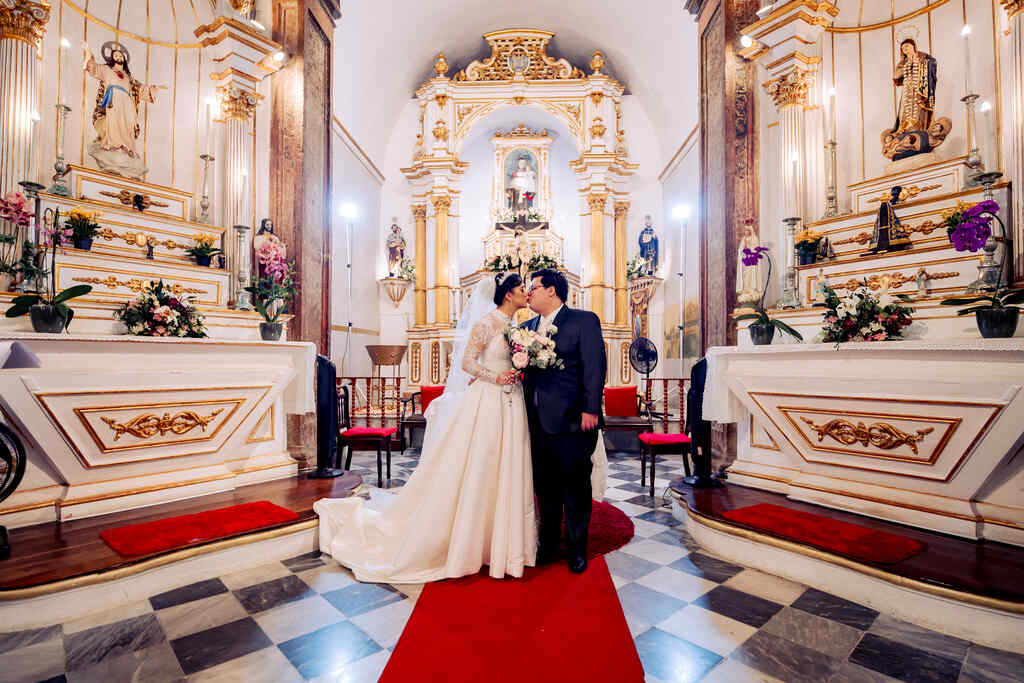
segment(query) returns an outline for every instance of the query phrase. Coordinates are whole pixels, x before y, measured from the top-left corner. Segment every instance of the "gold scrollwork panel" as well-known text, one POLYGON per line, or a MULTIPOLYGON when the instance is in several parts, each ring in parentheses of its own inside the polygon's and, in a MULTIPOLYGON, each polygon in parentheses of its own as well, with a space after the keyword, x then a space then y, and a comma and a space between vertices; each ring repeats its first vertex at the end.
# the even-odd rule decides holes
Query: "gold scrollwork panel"
POLYGON ((440 342, 435 341, 431 343, 430 358, 430 375, 432 384, 437 385, 440 383, 441 378, 440 355, 440 342))
POLYGON ((217 437, 220 431, 234 416, 246 398, 232 398, 201 401, 178 401, 120 406, 116 405, 75 407, 73 411, 85 428, 101 453, 211 441, 217 437))
POLYGON ((819 442, 824 441, 826 437, 846 445, 860 444, 865 447, 870 445, 885 450, 893 450, 905 445, 917 456, 918 452, 917 443, 924 440, 926 436, 934 431, 933 427, 917 429, 915 435, 904 431, 886 422, 878 422, 867 425, 861 421, 854 423, 844 419, 833 419, 821 425, 802 415, 800 419, 807 424, 817 433, 819 442))
POLYGON ((168 412, 164 412, 161 417, 153 413, 145 413, 134 417, 126 422, 120 422, 116 419, 106 416, 101 416, 101 420, 108 425, 114 433, 113 440, 117 441, 126 434, 145 440, 158 435, 162 437, 169 433, 180 435, 186 434, 197 428, 205 433, 206 427, 225 409, 219 408, 204 416, 192 410, 184 410, 176 412, 173 416, 168 412))
POLYGON ((410 369, 410 383, 418 385, 421 381, 422 360, 421 355, 421 344, 418 342, 413 342, 410 346, 410 353, 409 357, 410 369))
POLYGON ((632 367, 629 360, 629 352, 630 342, 624 341, 620 343, 620 380, 622 385, 628 385, 632 379, 632 367))

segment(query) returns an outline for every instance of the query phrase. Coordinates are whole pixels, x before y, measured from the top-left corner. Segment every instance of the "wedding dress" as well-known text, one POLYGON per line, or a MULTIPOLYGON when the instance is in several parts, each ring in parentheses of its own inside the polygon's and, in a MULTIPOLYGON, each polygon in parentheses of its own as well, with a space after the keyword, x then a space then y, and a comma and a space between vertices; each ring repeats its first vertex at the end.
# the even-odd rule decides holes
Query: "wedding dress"
MULTIPOLYGON (((509 349, 503 334, 511 319, 495 308, 472 325, 460 367, 474 379, 467 386, 451 416, 425 440, 419 464, 405 485, 383 511, 372 510, 361 497, 318 500, 313 507, 320 517, 320 549, 351 569, 360 582, 419 583, 474 574, 486 563, 491 577, 521 577, 525 566, 535 565, 537 541, 529 434, 522 386, 512 384, 510 394, 495 382, 502 372, 512 369, 509 349)), ((428 410, 428 426, 434 420, 428 410)))

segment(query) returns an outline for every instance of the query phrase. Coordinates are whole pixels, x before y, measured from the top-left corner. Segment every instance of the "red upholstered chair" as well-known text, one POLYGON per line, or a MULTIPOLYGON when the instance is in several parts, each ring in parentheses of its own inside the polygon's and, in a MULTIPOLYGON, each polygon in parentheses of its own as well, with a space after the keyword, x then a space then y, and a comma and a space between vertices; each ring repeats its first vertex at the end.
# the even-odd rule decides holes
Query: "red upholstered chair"
POLYGON ((622 431, 633 431, 637 433, 650 430, 650 422, 642 400, 635 385, 620 387, 604 387, 604 415, 605 431, 617 430, 622 431))
POLYGON ((668 455, 677 453, 681 454, 686 475, 690 476, 690 470, 687 458, 690 448, 691 438, 685 434, 677 433, 668 434, 656 433, 652 431, 639 434, 639 438, 642 443, 642 476, 641 485, 645 485, 644 478, 647 456, 650 455, 650 494, 653 499, 655 495, 655 464, 657 455, 668 455))
POLYGON ((352 455, 355 446, 367 447, 376 446, 377 457, 378 487, 383 487, 382 456, 382 450, 386 451, 387 479, 391 478, 391 438, 397 431, 397 427, 352 427, 350 411, 350 404, 349 387, 344 384, 339 392, 339 426, 337 458, 337 466, 340 466, 344 455, 344 450, 347 445, 349 450, 344 466, 345 471, 350 470, 352 455))
POLYGON ((419 390, 407 397, 401 399, 401 411, 399 425, 399 434, 402 453, 406 450, 407 445, 406 434, 407 429, 411 442, 413 429, 418 427, 423 428, 426 424, 425 413, 430 403, 435 399, 440 396, 444 389, 443 385, 438 386, 422 385, 419 390), (416 410, 416 404, 419 399, 420 408, 418 414, 416 410))

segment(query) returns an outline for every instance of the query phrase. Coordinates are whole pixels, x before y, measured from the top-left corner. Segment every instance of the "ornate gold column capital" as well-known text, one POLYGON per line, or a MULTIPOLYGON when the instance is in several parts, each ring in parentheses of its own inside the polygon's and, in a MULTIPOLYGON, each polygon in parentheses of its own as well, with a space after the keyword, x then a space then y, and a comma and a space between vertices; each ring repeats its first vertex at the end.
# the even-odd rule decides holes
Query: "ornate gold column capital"
POLYGON ((813 72, 795 67, 792 70, 778 77, 766 82, 762 85, 779 109, 793 106, 807 106, 809 102, 809 90, 814 78, 813 72))
POLYGON ((1024 13, 1024 0, 1000 0, 1003 7, 1007 14, 1009 20, 1011 21, 1024 13))
POLYGON ((251 120, 259 103, 262 99, 261 95, 241 89, 233 89, 227 86, 220 86, 218 90, 219 103, 222 119, 227 120, 236 120, 247 122, 251 120))
POLYGON ((418 221, 426 219, 427 212, 427 208, 425 204, 413 204, 411 207, 414 220, 418 221))
POLYGON ((432 130, 432 132, 436 140, 441 141, 446 141, 449 136, 449 129, 446 123, 443 119, 439 119, 436 123, 432 130))
POLYGON ((438 54, 434 64, 434 70, 438 77, 445 77, 450 67, 443 52, 438 54))
POLYGON ((603 122, 601 117, 595 117, 593 123, 590 128, 590 133, 593 138, 599 138, 603 137, 607 129, 603 122))
POLYGON ((252 10, 254 4, 254 0, 230 0, 230 3, 233 9, 238 12, 245 15, 249 14, 252 10))
POLYGON ((598 212, 603 211, 608 196, 608 192, 592 192, 587 197, 588 204, 591 212, 598 212))
POLYGON ((0 39, 13 39, 29 43, 38 50, 45 33, 46 25, 50 17, 50 6, 48 2, 35 2, 31 0, 0 0, 0 39))
POLYGON ((451 197, 447 195, 435 195, 430 197, 436 213, 447 213, 451 205, 451 197))
POLYGON ((616 219, 622 218, 627 214, 629 209, 631 205, 629 201, 616 201, 614 204, 614 215, 616 219))

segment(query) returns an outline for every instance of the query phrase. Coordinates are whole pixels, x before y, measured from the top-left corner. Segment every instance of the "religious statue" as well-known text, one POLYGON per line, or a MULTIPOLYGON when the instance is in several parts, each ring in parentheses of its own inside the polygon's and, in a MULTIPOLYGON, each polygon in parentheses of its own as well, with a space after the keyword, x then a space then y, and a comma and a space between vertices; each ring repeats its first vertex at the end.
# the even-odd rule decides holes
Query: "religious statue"
POLYGON ((516 167, 507 175, 507 188, 513 190, 509 197, 512 209, 526 211, 532 207, 537 190, 537 172, 530 164, 530 159, 526 153, 521 153, 516 162, 516 167))
POLYGON ((890 196, 887 200, 883 198, 875 222, 872 236, 867 254, 904 250, 910 248, 912 244, 909 235, 894 212, 893 206, 900 201, 900 194, 904 188, 895 185, 890 191, 890 196))
POLYGON ((819 242, 815 261, 824 261, 835 258, 835 252, 828 237, 824 236, 819 242))
POLYGON ((530 246, 527 239, 525 231, 516 228, 510 254, 513 263, 522 275, 530 256, 530 246))
POLYGON ((827 295, 826 289, 829 283, 821 268, 819 268, 815 282, 813 298, 812 299, 812 306, 824 306, 827 295))
POLYGON ((923 297, 927 296, 927 288, 928 274, 924 267, 920 267, 916 274, 916 289, 918 296, 923 297))
POLYGON ((157 91, 168 86, 144 84, 133 77, 129 69, 130 55, 122 44, 112 41, 105 42, 101 49, 102 63, 97 63, 87 42, 82 41, 85 61, 84 71, 99 81, 92 121, 98 137, 88 146, 89 153, 96 161, 100 169, 135 179, 142 179, 148 171, 136 146, 136 142, 140 133, 139 116, 139 106, 141 102, 154 103, 157 91))
POLYGON ((947 117, 934 118, 937 75, 937 62, 934 57, 918 50, 915 39, 907 37, 900 44, 901 58, 893 73, 893 83, 902 87, 894 126, 882 132, 882 145, 883 155, 893 161, 932 151, 944 141, 951 129, 951 120, 947 117))
POLYGON ((266 218, 261 221, 261 225, 253 240, 253 245, 256 255, 257 276, 262 278, 265 274, 265 262, 271 259, 278 259, 282 260, 286 259, 287 249, 284 244, 274 233, 273 220, 266 218))
POLYGON ((386 240, 386 244, 388 255, 388 268, 389 276, 393 277, 399 270, 401 262, 405 256, 406 243, 401 229, 397 224, 397 217, 393 217, 391 227, 391 231, 386 240))
POLYGON ((738 248, 736 282, 738 310, 747 309, 752 309, 759 304, 762 295, 763 269, 764 260, 759 260, 755 265, 749 266, 744 265, 742 261, 745 249, 752 251, 761 246, 759 238, 754 230, 752 219, 747 219, 738 248))
POLYGON ((640 250, 640 257, 646 262, 645 271, 645 275, 654 275, 659 265, 659 256, 658 239, 652 225, 652 216, 648 214, 644 217, 645 222, 644 227, 641 231, 638 239, 640 250))

